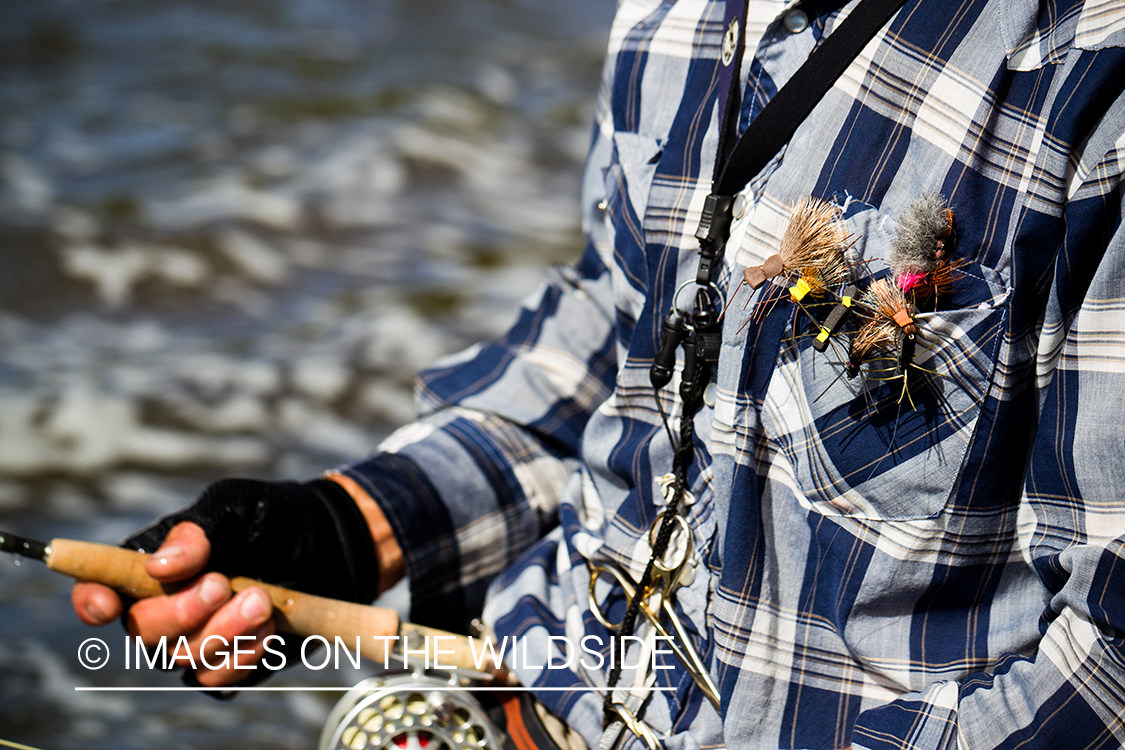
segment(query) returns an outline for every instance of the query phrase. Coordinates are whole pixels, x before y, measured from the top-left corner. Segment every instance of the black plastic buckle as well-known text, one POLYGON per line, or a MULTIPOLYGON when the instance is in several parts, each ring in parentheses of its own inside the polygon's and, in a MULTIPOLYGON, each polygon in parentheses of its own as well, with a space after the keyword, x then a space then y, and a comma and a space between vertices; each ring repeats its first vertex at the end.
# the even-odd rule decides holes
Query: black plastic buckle
POLYGON ((711 279, 714 262, 721 255, 729 235, 734 197, 711 194, 706 197, 700 222, 694 235, 700 241, 700 259, 696 280, 699 285, 706 285, 711 279))

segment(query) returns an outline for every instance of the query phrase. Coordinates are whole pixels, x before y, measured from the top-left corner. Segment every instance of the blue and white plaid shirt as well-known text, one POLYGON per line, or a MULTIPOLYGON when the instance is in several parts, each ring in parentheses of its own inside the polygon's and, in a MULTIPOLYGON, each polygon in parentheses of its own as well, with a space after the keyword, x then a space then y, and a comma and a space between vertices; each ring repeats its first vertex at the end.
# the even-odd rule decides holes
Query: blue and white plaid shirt
MULTIPOLYGON (((782 152, 745 189, 746 210, 734 223, 718 285, 729 298, 714 405, 699 412, 688 516, 699 558, 695 577, 675 602, 722 693, 721 713, 713 710, 682 666, 661 672, 644 717, 669 748, 875 748, 1114 747, 1125 744, 1125 270, 1121 214, 1125 126, 1125 2, 1113 0, 909 0, 838 80, 782 152), (776 252, 792 204, 807 194, 836 202, 847 222, 855 277, 882 273, 899 217, 916 196, 943 194, 953 207, 961 271, 953 293, 917 317, 920 339, 909 394, 874 370, 849 381, 839 346, 815 352, 802 312, 786 299, 760 317, 740 272, 776 252)), ((415 620, 454 629, 482 610, 497 635, 527 636, 533 666, 548 656, 547 635, 608 638, 589 610, 587 560, 613 561, 637 578, 649 553, 644 537, 664 501, 658 479, 671 470, 672 450, 647 374, 677 287, 696 273, 698 223, 715 161, 724 4, 719 0, 623 0, 614 23, 582 198, 588 247, 576 268, 553 270, 505 336, 438 363, 419 378, 420 420, 396 432, 374 456, 344 468, 384 509, 406 554, 415 620)), ((807 27, 778 0, 751 0, 743 70, 742 128, 854 6, 806 3, 807 27)), ((603 722, 599 692, 542 692, 542 700, 596 746, 603 722)), ((516 670, 525 685, 605 685, 604 669, 516 670)), ((603 582, 595 593, 610 610, 624 611, 624 595, 603 582)), ((681 410, 674 383, 660 393, 675 429, 681 410)))

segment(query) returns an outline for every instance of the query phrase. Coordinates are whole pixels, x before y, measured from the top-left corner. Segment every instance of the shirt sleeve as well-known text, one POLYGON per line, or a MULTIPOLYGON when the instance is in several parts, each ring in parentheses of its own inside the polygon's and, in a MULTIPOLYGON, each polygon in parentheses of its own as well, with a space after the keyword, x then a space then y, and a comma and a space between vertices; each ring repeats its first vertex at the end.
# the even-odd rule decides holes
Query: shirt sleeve
POLYGON ((515 323, 504 336, 442 360, 420 374, 415 387, 420 413, 418 420, 394 432, 373 456, 339 469, 368 493, 384 512, 403 551, 412 594, 411 618, 416 622, 461 631, 480 609, 489 580, 554 525, 559 494, 576 465, 579 443, 587 421, 612 390, 616 369, 610 274, 591 245, 576 268, 552 268, 538 290, 520 306, 515 323))
POLYGON ((1110 132, 1090 136, 1110 143, 1101 160, 1078 158, 1063 219, 1065 228, 1048 285, 1036 292, 1047 296, 1036 355, 1039 415, 1020 507, 1021 552, 1044 586, 1044 610, 1038 626, 1042 636, 1035 653, 1006 655, 985 672, 954 682, 941 682, 859 715, 852 737, 853 748, 1073 748, 1118 747, 1125 744, 1125 726, 1120 719, 1125 702, 1125 353, 1125 232, 1121 226, 1123 136, 1110 132))

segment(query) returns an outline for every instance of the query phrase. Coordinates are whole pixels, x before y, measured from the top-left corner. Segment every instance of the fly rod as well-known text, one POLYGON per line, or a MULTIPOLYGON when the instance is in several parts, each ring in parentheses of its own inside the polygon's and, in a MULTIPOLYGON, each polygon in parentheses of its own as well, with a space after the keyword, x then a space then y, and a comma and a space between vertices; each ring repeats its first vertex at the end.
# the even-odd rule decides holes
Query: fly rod
MULTIPOLYGON (((490 651, 483 643, 470 637, 402 621, 396 610, 320 597, 243 577, 232 577, 230 581, 232 592, 237 593, 251 587, 260 587, 268 593, 274 609, 273 614, 278 629, 299 636, 321 636, 330 641, 339 636, 347 643, 359 638, 361 655, 376 662, 386 663, 391 656, 389 643, 399 643, 412 654, 424 655, 429 663, 437 663, 439 654, 442 666, 477 673, 484 672, 492 678, 513 685, 511 674, 492 660, 490 651)), ((180 588, 180 584, 163 584, 144 570, 149 554, 114 546, 68 539, 53 539, 47 544, 0 531, 0 550, 44 562, 48 568, 83 582, 101 583, 136 599, 173 593, 180 588)))

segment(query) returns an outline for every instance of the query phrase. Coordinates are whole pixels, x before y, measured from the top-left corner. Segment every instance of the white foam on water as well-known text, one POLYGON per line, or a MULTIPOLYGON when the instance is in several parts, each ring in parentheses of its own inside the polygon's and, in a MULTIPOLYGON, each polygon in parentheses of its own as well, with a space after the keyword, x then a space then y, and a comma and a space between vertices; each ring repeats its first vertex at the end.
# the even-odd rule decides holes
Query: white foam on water
POLYGON ((19 214, 34 216, 42 215, 50 208, 55 198, 55 192, 50 180, 41 168, 25 157, 15 153, 2 153, 0 157, 0 208, 19 214))
POLYGON ((195 191, 185 195, 155 199, 145 204, 145 220, 150 226, 167 231, 180 231, 211 223, 241 219, 279 230, 296 230, 305 214, 299 198, 288 188, 258 190, 248 187, 241 172, 232 172, 212 179, 195 191))
POLYGON ((73 277, 91 282, 103 303, 109 307, 118 309, 126 306, 131 299, 133 286, 149 272, 149 258, 145 252, 134 246, 118 249, 103 248, 92 244, 66 245, 62 250, 62 268, 73 277))
POLYGON ((503 67, 494 63, 485 63, 477 75, 475 83, 479 91, 493 102, 502 105, 511 104, 519 94, 519 85, 516 77, 503 67))
POLYGON ((278 426, 287 432, 298 443, 313 451, 334 453, 343 458, 355 458, 366 454, 377 441, 372 434, 326 410, 296 398, 286 398, 278 405, 278 426))
POLYGON ((327 354, 321 354, 297 359, 291 363, 291 379, 297 391, 317 401, 329 402, 340 396, 348 386, 351 380, 351 369, 340 359, 327 354))
POLYGON ((17 657, 10 653, 5 656, 32 666, 37 676, 41 693, 50 700, 67 707, 68 713, 104 718, 119 719, 128 717, 134 708, 130 697, 124 694, 111 694, 73 690, 77 686, 87 686, 91 684, 87 676, 71 668, 73 662, 57 653, 39 639, 26 639, 20 642, 17 657))
POLYGON ((357 406, 367 414, 380 417, 385 421, 392 424, 404 424, 416 418, 416 410, 411 389, 377 380, 363 384, 360 390, 357 406))
POLYGON ((51 224, 52 230, 64 238, 74 241, 88 241, 95 237, 101 230, 100 224, 94 216, 87 212, 73 207, 61 206, 55 211, 51 224))
POLYGON ((251 162, 258 171, 267 176, 274 178, 282 178, 292 176, 297 170, 297 155, 294 149, 284 144, 272 144, 265 147, 251 157, 251 162))
POLYGON ((192 288, 199 288, 210 277, 211 271, 209 264, 196 253, 175 247, 151 248, 152 255, 150 266, 153 274, 167 283, 176 286, 192 288))
POLYGON ((304 160, 296 173, 295 188, 309 201, 318 204, 323 215, 333 226, 341 228, 375 228, 393 223, 397 218, 394 199, 404 188, 406 181, 405 171, 380 134, 364 129, 334 142, 331 151, 317 153, 304 160))
POLYGON ((367 366, 381 368, 409 377, 450 350, 450 343, 441 330, 409 310, 389 308, 381 311, 365 323, 369 331, 362 357, 367 366))
MULTIPOLYGON (((485 103, 466 91, 454 87, 434 86, 420 93, 418 100, 420 120, 430 127, 453 130, 475 137, 488 133, 492 118, 485 103)), ((501 75, 491 74, 489 82, 496 86, 496 93, 502 93, 501 75)))
POLYGON ((87 383, 78 382, 64 388, 55 400, 35 401, 20 392, 0 391, 0 475, 25 476, 59 471, 82 475, 91 475, 119 465, 131 463, 167 469, 178 469, 202 465, 236 467, 261 465, 270 459, 272 449, 261 439, 246 437, 222 439, 175 430, 148 426, 142 422, 137 404, 126 397, 97 392, 87 383))
POLYGON ((198 429, 210 433, 263 433, 268 431, 272 423, 270 412, 263 400, 247 393, 235 393, 214 404, 203 403, 180 394, 171 394, 165 397, 165 402, 179 418, 198 429))
POLYGON ((281 252, 266 242, 245 231, 232 228, 220 235, 219 246, 229 259, 251 280, 267 284, 279 284, 285 281, 288 276, 289 268, 288 258, 281 252))
MULTIPOLYGON (((170 285, 191 288, 200 288, 210 275, 210 265, 196 253, 176 247, 127 242, 115 247, 104 247, 88 241, 82 241, 61 247, 62 269, 72 277, 91 283, 103 304, 112 309, 124 309, 133 299, 135 286, 148 279, 159 279, 170 285)), ((68 231, 79 232, 81 228, 73 225, 68 231)))
POLYGON ((215 397, 233 390, 240 390, 258 396, 268 396, 280 393, 282 386, 282 377, 279 369, 273 362, 257 359, 237 358, 214 351, 188 351, 180 353, 168 352, 164 357, 168 368, 177 374, 178 378, 206 396, 215 397))
POLYGON ((108 473, 99 484, 100 488, 116 509, 142 511, 154 514, 182 506, 192 499, 191 495, 184 493, 182 489, 171 486, 166 478, 158 475, 133 471, 108 473))

